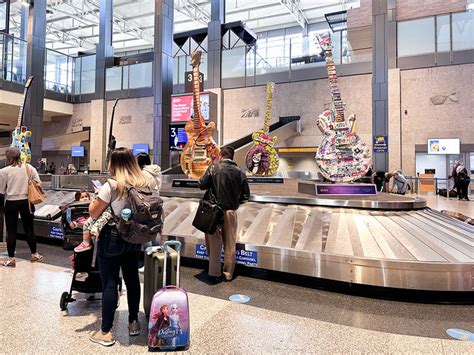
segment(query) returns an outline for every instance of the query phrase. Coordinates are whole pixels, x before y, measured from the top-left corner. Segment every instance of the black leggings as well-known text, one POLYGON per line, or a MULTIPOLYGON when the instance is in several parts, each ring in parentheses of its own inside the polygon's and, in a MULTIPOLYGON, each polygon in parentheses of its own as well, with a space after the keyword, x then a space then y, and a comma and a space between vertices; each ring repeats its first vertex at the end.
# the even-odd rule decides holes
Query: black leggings
POLYGON ((131 323, 138 319, 139 306, 140 302, 140 285, 138 269, 138 256, 141 245, 127 243, 119 236, 117 230, 109 226, 105 226, 100 235, 97 245, 97 254, 102 284, 102 320, 101 329, 104 333, 110 331, 112 327, 118 299, 118 294, 117 290, 119 281, 120 268, 127 288, 127 297, 129 313, 128 321, 131 323))
MULTIPOLYGON (((29 209, 29 202, 26 198, 25 200, 6 201, 5 206, 5 217, 7 232, 7 248, 9 257, 15 257, 18 216, 20 214, 28 245, 32 254, 36 253, 37 249, 37 245, 33 227, 33 215, 29 209)), ((32 211, 34 210, 32 205, 32 211)))

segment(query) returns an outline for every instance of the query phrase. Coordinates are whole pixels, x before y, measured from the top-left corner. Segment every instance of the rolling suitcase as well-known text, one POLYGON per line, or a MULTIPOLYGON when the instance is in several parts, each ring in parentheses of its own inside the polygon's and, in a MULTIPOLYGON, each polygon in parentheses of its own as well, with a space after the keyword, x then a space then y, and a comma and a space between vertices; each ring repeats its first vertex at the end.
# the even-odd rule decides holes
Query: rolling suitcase
POLYGON ((165 255, 168 259, 167 268, 168 266, 166 283, 171 285, 176 284, 177 260, 178 253, 172 248, 168 248, 168 253, 164 252, 163 248, 159 246, 151 247, 146 249, 144 259, 144 292, 143 303, 145 314, 148 316, 150 312, 150 308, 153 297, 158 290, 163 287, 163 276, 165 255))
POLYGON ((154 295, 151 306, 148 328, 148 345, 149 351, 176 350, 185 350, 189 347, 190 341, 190 326, 188 297, 186 291, 179 287, 180 257, 181 243, 178 241, 166 241, 163 246, 164 252, 167 253, 170 251, 169 245, 174 245, 178 254, 177 261, 177 281, 176 286, 166 286, 166 270, 167 258, 164 258, 163 287, 154 295))

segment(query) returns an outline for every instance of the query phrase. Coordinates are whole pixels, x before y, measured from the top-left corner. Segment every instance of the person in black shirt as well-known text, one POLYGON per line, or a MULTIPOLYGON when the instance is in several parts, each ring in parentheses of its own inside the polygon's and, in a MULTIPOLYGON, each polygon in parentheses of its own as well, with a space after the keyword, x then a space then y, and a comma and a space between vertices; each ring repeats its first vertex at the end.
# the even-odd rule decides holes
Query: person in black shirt
POLYGON ((200 178, 199 183, 201 189, 206 190, 211 189, 216 199, 218 204, 224 212, 224 216, 222 226, 218 226, 216 232, 212 235, 205 234, 206 247, 209 257, 209 269, 208 273, 212 283, 220 282, 222 273, 226 281, 232 280, 235 266, 235 259, 238 221, 236 211, 242 201, 248 199, 250 194, 248 182, 245 174, 241 171, 233 160, 234 154, 234 148, 227 146, 221 149, 221 155, 222 159, 219 163, 209 166, 204 175, 200 178), (221 263, 220 259, 222 247, 224 245, 224 262, 223 271, 221 274, 221 263))
POLYGON ((371 179, 372 183, 376 184, 377 188, 377 191, 382 192, 384 187, 384 183, 388 183, 390 178, 389 174, 388 172, 380 171, 375 171, 377 172, 373 173, 371 179))

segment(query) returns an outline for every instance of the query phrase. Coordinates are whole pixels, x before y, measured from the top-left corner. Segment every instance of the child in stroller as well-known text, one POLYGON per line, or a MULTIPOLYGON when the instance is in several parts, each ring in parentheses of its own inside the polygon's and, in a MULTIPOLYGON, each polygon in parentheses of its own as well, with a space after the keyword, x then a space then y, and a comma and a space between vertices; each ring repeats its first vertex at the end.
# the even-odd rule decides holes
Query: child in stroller
MULTIPOLYGON (((82 229, 83 233, 82 234, 83 238, 82 242, 73 250, 77 253, 83 252, 92 249, 92 237, 96 238, 100 233, 103 227, 108 223, 112 216, 110 208, 107 208, 102 214, 101 216, 96 219, 90 217, 80 216, 74 220, 71 220, 70 213, 70 209, 67 210, 69 214, 67 218, 71 229, 82 229)), ((85 202, 90 202, 90 194, 86 191, 82 190, 82 191, 76 193, 75 198, 76 201, 85 202)))

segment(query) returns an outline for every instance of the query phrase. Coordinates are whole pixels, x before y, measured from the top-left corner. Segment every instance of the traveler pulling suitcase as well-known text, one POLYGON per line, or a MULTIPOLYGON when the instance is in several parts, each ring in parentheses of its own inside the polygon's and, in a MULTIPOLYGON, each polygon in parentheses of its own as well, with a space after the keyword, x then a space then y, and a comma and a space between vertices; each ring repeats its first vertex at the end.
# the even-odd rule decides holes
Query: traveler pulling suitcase
MULTIPOLYGON (((150 311, 149 324, 148 343, 149 351, 174 350, 185 350, 189 347, 190 339, 190 327, 188 298, 185 290, 179 287, 180 259, 181 243, 178 241, 166 241, 163 246, 164 252, 168 253, 170 249, 169 246, 173 245, 178 253, 177 262, 176 279, 177 281, 176 286, 165 286, 154 295, 150 311)), ((164 258, 163 275, 163 284, 166 285, 166 270, 167 258, 164 258)))
POLYGON ((168 260, 167 266, 168 264, 167 277, 166 283, 172 285, 176 284, 176 277, 178 253, 172 248, 168 247, 168 253, 164 252, 163 248, 159 246, 151 247, 146 249, 144 259, 144 291, 143 304, 145 313, 148 317, 150 313, 151 302, 153 297, 158 290, 164 286, 163 281, 164 260, 166 256, 168 260))

